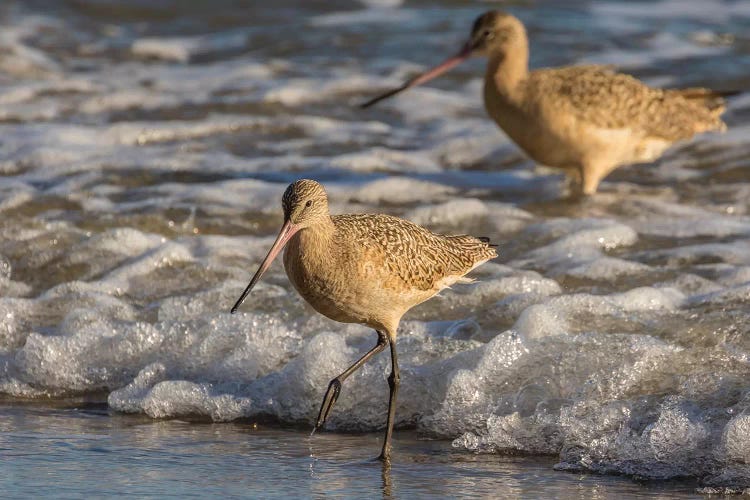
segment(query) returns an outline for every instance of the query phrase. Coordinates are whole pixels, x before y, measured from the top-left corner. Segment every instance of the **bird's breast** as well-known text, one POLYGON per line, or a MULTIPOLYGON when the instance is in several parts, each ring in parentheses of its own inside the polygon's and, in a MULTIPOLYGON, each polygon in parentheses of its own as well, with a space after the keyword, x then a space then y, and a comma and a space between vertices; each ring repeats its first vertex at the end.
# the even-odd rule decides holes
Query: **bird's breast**
POLYGON ((286 272, 291 282, 300 295, 318 312, 336 321, 362 323, 367 319, 360 307, 361 300, 357 293, 356 276, 352 276, 350 263, 339 258, 338 253, 329 248, 319 247, 296 235, 290 241, 284 253, 284 264, 286 272))
POLYGON ((531 158, 537 162, 548 166, 559 167, 566 167, 580 160, 578 152, 569 143, 566 138, 575 133, 573 121, 567 122, 565 117, 554 113, 550 116, 545 102, 532 102, 522 94, 516 99, 512 99, 498 91, 492 80, 486 80, 484 90, 484 102, 487 113, 506 134, 531 158))

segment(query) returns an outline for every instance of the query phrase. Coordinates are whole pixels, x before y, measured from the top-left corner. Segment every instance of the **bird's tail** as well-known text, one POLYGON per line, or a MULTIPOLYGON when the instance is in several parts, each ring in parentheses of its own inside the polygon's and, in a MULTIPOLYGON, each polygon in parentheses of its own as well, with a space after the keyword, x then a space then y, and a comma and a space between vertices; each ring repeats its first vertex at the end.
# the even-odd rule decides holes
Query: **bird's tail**
POLYGON ((691 87, 693 88, 677 89, 671 90, 685 99, 692 101, 699 101, 715 115, 718 116, 724 112, 726 105, 725 98, 740 94, 742 91, 734 90, 715 90, 698 87, 691 87))
POLYGON ((493 244, 491 243, 491 239, 488 237, 476 237, 476 239, 477 239, 486 244, 487 244, 487 246, 495 248, 499 246, 497 244, 493 244))
POLYGON ((675 89, 670 89, 666 93, 682 98, 695 105, 696 116, 703 116, 703 118, 694 120, 695 129, 693 133, 700 133, 708 131, 725 131, 727 127, 721 118, 721 116, 726 109, 726 103, 725 98, 741 93, 741 91, 731 90, 715 90, 699 87, 691 87, 693 88, 675 89))

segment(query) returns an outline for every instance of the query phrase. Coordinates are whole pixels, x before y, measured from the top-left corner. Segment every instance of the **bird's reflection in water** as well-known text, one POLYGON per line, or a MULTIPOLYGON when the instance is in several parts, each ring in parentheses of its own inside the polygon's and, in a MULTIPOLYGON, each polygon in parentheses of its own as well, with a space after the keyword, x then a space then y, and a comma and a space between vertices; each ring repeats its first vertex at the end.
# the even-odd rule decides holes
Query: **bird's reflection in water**
POLYGON ((392 488, 391 465, 389 462, 382 462, 382 469, 381 473, 382 481, 382 488, 383 498, 392 498, 392 488))

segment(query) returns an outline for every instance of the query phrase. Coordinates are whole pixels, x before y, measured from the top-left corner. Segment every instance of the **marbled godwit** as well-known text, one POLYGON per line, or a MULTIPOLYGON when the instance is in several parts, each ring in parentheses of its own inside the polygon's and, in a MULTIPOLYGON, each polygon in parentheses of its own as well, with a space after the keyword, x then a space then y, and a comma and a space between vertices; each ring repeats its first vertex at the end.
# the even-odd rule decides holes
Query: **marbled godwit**
POLYGON ((284 265, 288 277, 301 296, 320 313, 336 321, 348 323, 358 323, 374 328, 379 336, 376 345, 351 366, 330 382, 316 421, 315 430, 324 424, 339 395, 343 381, 389 343, 391 354, 390 395, 385 437, 380 459, 390 461, 391 441, 395 412, 395 403, 400 379, 395 344, 397 329, 402 316, 412 307, 430 298, 441 290, 461 280, 469 271, 497 255, 487 240, 464 235, 458 236, 438 235, 410 222, 387 215, 330 215, 326 193, 318 182, 300 179, 289 186, 283 196, 284 223, 272 247, 231 312, 235 312, 285 244, 284 265))
POLYGON ((484 83, 484 101, 487 112, 504 132, 529 156, 538 163, 565 169, 583 194, 594 194, 601 180, 619 166, 655 160, 672 144, 702 132, 727 128, 719 117, 725 109, 722 96, 731 94, 700 88, 669 90, 651 88, 630 76, 615 72, 604 66, 576 66, 528 71, 529 48, 525 27, 516 17, 497 11, 489 11, 475 20, 470 38, 458 54, 397 88, 375 97, 361 106, 366 107, 409 88, 427 82, 474 55, 486 55, 488 60, 484 83))

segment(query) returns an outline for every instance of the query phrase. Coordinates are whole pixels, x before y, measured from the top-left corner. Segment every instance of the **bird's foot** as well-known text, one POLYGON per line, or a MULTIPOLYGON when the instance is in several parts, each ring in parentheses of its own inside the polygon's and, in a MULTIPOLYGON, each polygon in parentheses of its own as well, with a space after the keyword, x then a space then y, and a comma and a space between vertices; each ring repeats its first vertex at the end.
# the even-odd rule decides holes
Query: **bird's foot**
POLYGON ((324 397, 315 426, 313 430, 313 433, 324 425, 340 393, 341 387, 341 382, 337 379, 333 379, 329 384, 328 388, 324 397))

